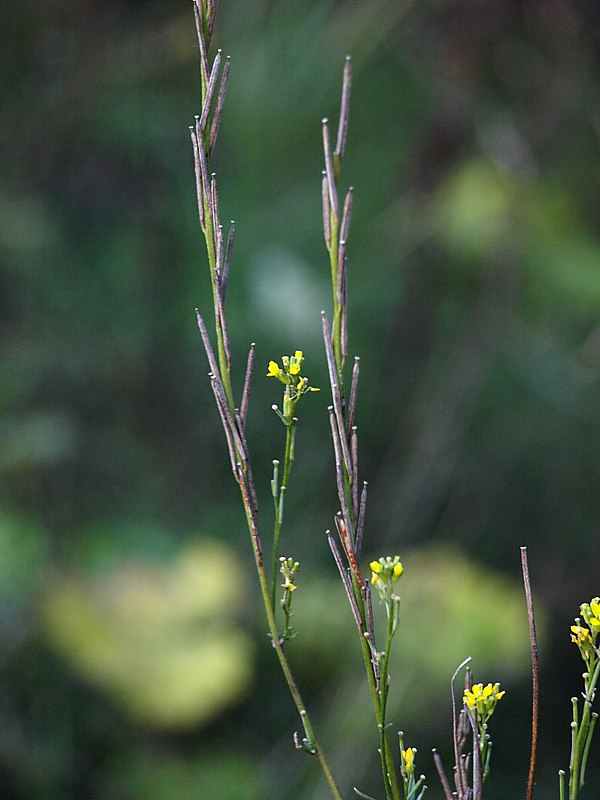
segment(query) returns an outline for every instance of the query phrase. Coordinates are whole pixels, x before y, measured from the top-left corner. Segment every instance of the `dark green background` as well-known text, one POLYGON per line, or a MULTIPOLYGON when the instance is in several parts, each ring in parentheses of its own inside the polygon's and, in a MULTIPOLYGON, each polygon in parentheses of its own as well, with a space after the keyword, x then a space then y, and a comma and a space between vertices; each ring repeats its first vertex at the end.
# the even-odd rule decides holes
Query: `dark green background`
MULTIPOLYGON (((405 564, 403 629, 396 642, 394 723, 419 750, 418 768, 427 772, 431 798, 440 797, 428 751, 434 745, 449 753, 448 679, 460 659, 472 653, 476 679, 501 681, 508 691, 492 723, 496 754, 487 797, 522 798, 528 763, 529 688, 526 624, 519 593, 519 545, 527 544, 540 616, 543 662, 539 797, 556 797, 555 770, 568 765, 570 697, 579 693, 581 665, 567 629, 581 602, 599 593, 600 353, 599 9, 595 1, 399 0, 222 0, 214 40, 232 59, 232 75, 215 160, 223 219, 236 219, 237 233, 228 303, 238 390, 248 343, 256 341, 258 361, 248 426, 265 532, 268 540, 270 460, 281 455, 283 432, 269 406, 279 400, 277 386, 265 377, 267 360, 303 348, 308 377, 324 391, 303 401, 283 550, 302 561, 292 658, 348 798, 352 783, 377 796, 376 735, 362 687, 357 644, 323 534, 336 510, 319 311, 331 307, 320 211, 321 117, 336 119, 344 55, 353 53, 354 75, 350 136, 342 183, 355 186, 356 200, 349 246, 350 349, 363 359, 358 413, 362 475, 371 485, 365 558, 400 552, 405 564)), ((0 345, 0 785, 9 800, 173 800, 326 796, 311 761, 291 748, 294 716, 265 636, 241 509, 226 457, 192 309, 210 314, 209 280, 197 218, 188 126, 200 109, 196 44, 191 2, 12 1, 0 10, 3 80, 0 134, 0 345), (223 663, 243 670, 219 698, 208 676, 220 671, 207 656, 209 643, 223 663), (163 658, 169 687, 181 688, 188 713, 173 711, 153 672, 163 658)), ((587 798, 599 793, 598 742, 593 743, 587 798)))

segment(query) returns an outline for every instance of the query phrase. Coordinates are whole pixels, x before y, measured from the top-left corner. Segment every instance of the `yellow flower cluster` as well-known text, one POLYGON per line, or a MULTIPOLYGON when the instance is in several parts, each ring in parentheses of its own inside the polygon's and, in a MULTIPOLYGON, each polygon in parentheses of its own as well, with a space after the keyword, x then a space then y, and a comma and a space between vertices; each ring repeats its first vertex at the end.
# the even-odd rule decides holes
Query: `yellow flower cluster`
POLYGON ((308 392, 316 392, 321 391, 316 387, 309 386, 308 379, 300 374, 304 357, 302 351, 296 350, 293 356, 281 356, 282 366, 273 360, 269 361, 267 377, 274 377, 285 385, 283 404, 283 414, 275 405, 273 408, 287 426, 292 425, 295 407, 301 396, 308 392))
POLYGON ((580 606, 580 610, 583 621, 579 618, 575 618, 575 624, 571 626, 571 638, 572 642, 578 645, 583 659, 587 662, 597 653, 596 648, 596 642, 597 638, 600 633, 600 598, 595 597, 589 603, 585 603, 580 606))
POLYGON ((293 582, 294 578, 300 567, 300 563, 291 558, 281 557, 279 558, 280 564, 280 572, 285 582, 281 584, 281 587, 290 592, 293 592, 297 587, 293 582))
POLYGON ((377 589, 383 601, 389 601, 391 597, 393 586, 403 574, 404 569, 399 556, 388 557, 381 557, 377 560, 370 562, 371 573, 371 585, 377 589))
POLYGON ((475 710, 479 718, 481 724, 485 724, 493 714, 496 704, 504 695, 506 691, 500 691, 500 683, 484 685, 480 683, 472 686, 471 690, 465 690, 463 700, 466 705, 471 711, 475 710))

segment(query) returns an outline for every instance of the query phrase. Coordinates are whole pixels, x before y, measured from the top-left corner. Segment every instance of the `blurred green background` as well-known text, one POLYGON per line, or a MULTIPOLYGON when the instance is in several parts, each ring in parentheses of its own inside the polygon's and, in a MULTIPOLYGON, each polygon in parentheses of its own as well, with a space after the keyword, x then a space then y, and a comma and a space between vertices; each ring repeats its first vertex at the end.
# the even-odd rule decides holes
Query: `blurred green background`
MULTIPOLYGON (((312 384, 327 386, 318 311, 331 307, 320 211, 321 117, 336 119, 343 58, 354 54, 354 86, 344 183, 355 185, 356 201, 349 245, 351 350, 363 359, 358 413, 362 475, 371 484, 365 559, 398 552, 404 561, 402 634, 396 640, 392 719, 418 751, 434 799, 441 797, 428 750, 435 745, 450 762, 449 676, 462 658, 472 654, 476 679, 501 681, 507 692, 493 721, 494 761, 487 798, 523 797, 528 758, 529 701, 528 644, 519 570, 519 545, 528 544, 542 642, 542 694, 539 796, 555 798, 555 770, 568 765, 570 697, 580 691, 581 664, 567 629, 581 602, 599 593, 600 450, 600 175, 599 8, 595 0, 338 0, 222 0, 214 40, 232 59, 232 75, 216 155, 222 217, 236 219, 237 234, 228 304, 239 388, 249 341, 256 341, 258 364, 248 426, 264 526, 270 530, 270 460, 281 455, 283 431, 270 409, 279 392, 262 374, 269 359, 302 347, 312 384)), ((215 800, 325 797, 314 762, 292 749, 296 720, 264 633, 242 513, 217 420, 193 308, 210 313, 209 282, 197 220, 189 126, 200 104, 192 3, 112 0, 11 0, 0 7, 3 80, 0 134, 0 326, 0 784, 8 800, 215 800)), ((350 616, 323 535, 337 509, 324 392, 304 401, 282 551, 302 561, 291 656, 346 796, 354 785, 378 796, 376 737, 350 616)), ((586 797, 600 795, 599 741, 594 742, 586 797)))

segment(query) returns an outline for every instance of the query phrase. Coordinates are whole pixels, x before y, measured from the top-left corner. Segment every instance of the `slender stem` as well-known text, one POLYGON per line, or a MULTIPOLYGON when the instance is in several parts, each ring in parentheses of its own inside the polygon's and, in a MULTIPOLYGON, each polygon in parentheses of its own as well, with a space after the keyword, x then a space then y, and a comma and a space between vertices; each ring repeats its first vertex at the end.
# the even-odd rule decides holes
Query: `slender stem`
POLYGON ((582 717, 572 747, 572 763, 570 771, 569 794, 569 800, 576 800, 584 782, 585 762, 585 756, 589 748, 589 738, 592 725, 592 700, 600 674, 600 658, 595 662, 593 674, 589 674, 586 680, 584 705, 582 717))
POLYGON ((274 497, 275 505, 275 514, 273 540, 272 569, 271 604, 275 610, 280 537, 283 518, 284 501, 288 486, 295 455, 294 452, 296 422, 293 420, 291 425, 286 426, 286 438, 282 479, 279 490, 274 497))
POLYGON ((383 743, 383 747, 386 753, 386 767, 389 777, 392 789, 393 798, 400 798, 400 793, 392 755, 386 733, 386 720, 387 702, 389 694, 389 682, 388 667, 391 648, 391 644, 395 631, 395 613, 394 604, 396 601, 392 599, 391 606, 387 606, 388 616, 388 622, 386 644, 381 670, 380 686, 381 704, 381 720, 383 743))
POLYGON ((587 738, 585 742, 581 764, 581 768, 580 772, 581 776, 580 785, 584 786, 585 771, 593 734, 597 719, 598 714, 594 713, 591 716, 591 720, 587 738))
POLYGON ((537 750, 538 730, 539 686, 539 661, 535 619, 526 547, 521 547, 521 562, 528 617, 532 666, 532 713, 530 758, 526 796, 526 800, 532 800, 534 781, 537 750))
MULTIPOLYGON (((387 800, 395 800, 395 798, 399 798, 399 794, 393 794, 388 765, 391 755, 391 750, 385 732, 384 718, 382 716, 381 698, 373 668, 372 653, 367 641, 364 636, 361 636, 361 649, 375 713, 376 721, 378 726, 380 742, 379 749, 382 773, 387 800)), ((361 611, 361 615, 364 614, 364 603, 359 601, 359 607, 361 611)), ((356 578, 353 577, 353 583, 357 584, 356 578)))

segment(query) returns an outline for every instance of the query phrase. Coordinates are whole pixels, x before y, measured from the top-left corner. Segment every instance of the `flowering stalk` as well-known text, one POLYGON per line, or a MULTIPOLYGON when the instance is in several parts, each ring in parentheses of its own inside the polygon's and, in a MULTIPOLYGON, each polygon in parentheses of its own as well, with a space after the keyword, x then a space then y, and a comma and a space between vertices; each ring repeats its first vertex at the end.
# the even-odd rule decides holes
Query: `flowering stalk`
POLYGON ((291 622, 292 611, 291 610, 292 597, 294 590, 298 587, 293 582, 300 567, 299 562, 295 561, 291 558, 280 557, 280 572, 285 582, 281 586, 284 590, 283 596, 280 603, 284 616, 285 621, 284 628, 281 638, 286 641, 295 636, 291 622))
POLYGON ((322 119, 322 126, 325 166, 322 183, 323 214, 325 241, 329 255, 333 295, 333 316, 332 339, 338 383, 343 396, 344 385, 343 372, 347 351, 347 312, 346 245, 349 228, 353 196, 352 186, 348 189, 341 212, 338 197, 338 186, 346 145, 349 116, 349 108, 352 76, 350 56, 347 56, 344 70, 341 103, 336 145, 332 153, 328 119, 322 119))
POLYGON ((471 660, 470 656, 458 666, 451 679, 452 719, 454 754, 454 780, 456 791, 452 789, 439 753, 433 751, 434 761, 446 800, 482 800, 484 782, 489 772, 492 743, 488 733, 488 723, 495 709, 497 703, 506 693, 500 690, 500 684, 473 684, 471 669, 466 669, 461 711, 457 715, 455 692, 455 681, 459 673, 471 660), (471 753, 464 753, 469 737, 472 742, 471 753))
POLYGON ((330 545, 357 627, 379 735, 379 752, 386 800, 401 800, 401 782, 395 765, 387 732, 386 712, 389 686, 388 665, 392 638, 396 630, 398 599, 389 594, 388 621, 385 650, 377 651, 372 608, 371 586, 361 575, 359 565, 364 527, 367 492, 366 481, 359 492, 358 469, 358 432, 354 423, 359 375, 359 359, 355 357, 349 396, 346 397, 344 371, 347 354, 347 291, 346 248, 352 207, 353 189, 347 191, 342 209, 338 199, 340 174, 347 140, 351 79, 351 59, 347 57, 344 69, 341 104, 336 146, 332 151, 328 119, 322 121, 324 156, 324 167, 322 185, 323 217, 325 243, 329 255, 333 300, 333 321, 331 327, 323 311, 322 326, 332 397, 329 413, 335 460, 335 471, 340 510, 335 519, 339 539, 346 564, 334 539, 328 532, 330 545))
POLYGON ((489 773, 489 769, 492 745, 488 732, 488 722, 494 711, 497 703, 504 695, 506 691, 501 691, 499 683, 484 685, 480 683, 474 685, 469 689, 465 689, 463 700, 469 712, 475 716, 478 732, 478 741, 481 755, 482 769, 482 784, 489 773))
POLYGON ((279 461, 274 461, 273 477, 271 483, 271 490, 274 502, 274 523, 272 567, 271 603, 274 609, 275 604, 280 538, 283 519, 284 501, 295 456, 295 437, 298 420, 295 414, 296 406, 302 396, 309 392, 318 392, 319 388, 310 386, 307 378, 300 375, 304 358, 302 351, 297 350, 293 356, 282 356, 282 368, 276 361, 270 360, 267 377, 274 377, 285 386, 281 411, 276 404, 271 407, 286 427, 286 437, 282 478, 279 484, 279 461))
POLYGON ((427 787, 423 785, 426 776, 420 775, 417 779, 415 771, 415 756, 418 749, 409 747, 405 748, 402 730, 399 734, 400 753, 401 757, 400 766, 401 773, 404 789, 404 794, 405 800, 422 800, 427 787))
MULTIPOLYGON (((225 301, 234 236, 233 222, 226 243, 220 221, 216 175, 209 173, 208 163, 216 141, 229 73, 229 61, 223 66, 218 92, 216 88, 221 64, 221 52, 217 53, 211 66, 208 51, 216 13, 217 0, 193 0, 200 55, 202 110, 190 132, 193 147, 199 219, 205 240, 212 288, 217 350, 216 356, 203 317, 196 311, 199 328, 209 364, 211 385, 225 436, 233 475, 240 488, 262 599, 266 614, 270 638, 286 682, 302 723, 305 736, 293 735, 296 746, 317 757, 333 799, 342 800, 327 760, 320 746, 303 700, 284 651, 285 637, 279 635, 271 589, 264 561, 262 543, 258 525, 258 507, 245 429, 250 387, 254 364, 254 345, 250 347, 240 406, 236 407, 231 378, 231 360, 225 310, 225 301)), ((297 379, 283 412, 289 428, 293 428, 293 408, 298 399, 308 388, 308 384, 300 386, 297 379)), ((285 633, 289 628, 292 585, 290 573, 284 601, 285 633)), ((293 459, 293 439, 286 448, 288 473, 293 459)))
MULTIPOLYGON (((593 734, 598 714, 591 711, 600 674, 600 651, 597 638, 600 634, 600 598, 596 597, 580 606, 581 617, 575 618, 575 623, 571 628, 571 639, 578 647, 586 668, 584 676, 583 708, 580 715, 579 700, 572 697, 573 719, 572 723, 571 752, 569 768, 569 800, 577 800, 585 780, 585 771, 593 734)), ((565 774, 562 770, 559 774, 559 791, 561 800, 564 796, 565 774)))

